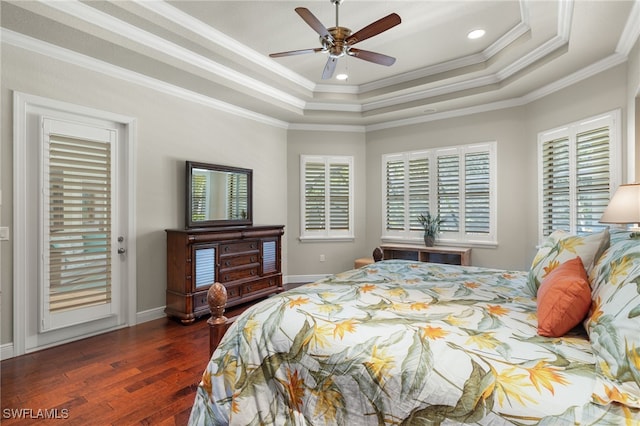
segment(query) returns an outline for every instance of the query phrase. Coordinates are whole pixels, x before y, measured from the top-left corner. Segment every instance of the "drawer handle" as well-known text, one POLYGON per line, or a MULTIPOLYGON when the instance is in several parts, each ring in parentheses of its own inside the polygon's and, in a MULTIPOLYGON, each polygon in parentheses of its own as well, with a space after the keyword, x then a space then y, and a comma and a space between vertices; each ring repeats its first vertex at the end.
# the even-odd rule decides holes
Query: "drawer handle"
POLYGON ((247 292, 251 292, 252 291, 252 287, 250 286, 246 286, 245 288, 247 292))
POLYGON ((224 250, 225 252, 229 252, 230 248, 230 246, 225 246, 224 250))
POLYGON ((225 281, 229 281, 229 275, 225 275, 225 281))
POLYGON ((256 257, 254 256, 251 257, 251 262, 256 262, 256 257))
POLYGON ((253 276, 257 273, 253 270, 251 270, 250 274, 253 276))
POLYGON ((256 247, 257 246, 253 243, 250 245, 251 249, 255 249, 256 247))
POLYGON ((231 262, 227 260, 226 262, 225 260, 225 266, 229 267, 231 264, 231 262))

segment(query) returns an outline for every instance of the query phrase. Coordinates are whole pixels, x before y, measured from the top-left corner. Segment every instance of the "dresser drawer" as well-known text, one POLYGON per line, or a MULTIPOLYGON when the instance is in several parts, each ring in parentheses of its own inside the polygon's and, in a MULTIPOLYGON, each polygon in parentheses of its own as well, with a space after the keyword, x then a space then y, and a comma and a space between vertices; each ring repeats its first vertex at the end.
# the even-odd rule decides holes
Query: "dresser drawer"
POLYGON ((269 277, 271 278, 266 278, 250 282, 242 285, 242 298, 256 292, 258 292, 268 288, 278 286, 279 282, 278 277, 269 277))
POLYGON ((228 269, 225 270, 221 269, 219 273, 219 281, 222 283, 226 283, 238 280, 258 277, 259 273, 258 266, 260 265, 256 265, 251 267, 246 268, 228 269))
POLYGON ((223 243, 219 245, 220 254, 221 256, 232 255, 242 253, 253 252, 258 253, 259 249, 259 242, 255 240, 248 241, 244 241, 231 243, 223 243))
POLYGON ((204 292, 200 292, 193 294, 192 298, 193 296, 194 311, 200 311, 198 310, 208 309, 207 297, 207 293, 206 291, 204 292))
MULTIPOLYGON (((207 291, 206 291, 193 294, 193 307, 194 312, 204 311, 209 312, 209 308, 207 300, 207 291)), ((231 286, 226 288, 227 294, 227 302, 232 301, 239 298, 241 293, 241 286, 231 286)))
POLYGON ((234 267, 246 265, 254 263, 258 263, 259 259, 258 253, 253 254, 236 256, 223 257, 221 260, 220 265, 221 270, 227 268, 234 268, 234 267))

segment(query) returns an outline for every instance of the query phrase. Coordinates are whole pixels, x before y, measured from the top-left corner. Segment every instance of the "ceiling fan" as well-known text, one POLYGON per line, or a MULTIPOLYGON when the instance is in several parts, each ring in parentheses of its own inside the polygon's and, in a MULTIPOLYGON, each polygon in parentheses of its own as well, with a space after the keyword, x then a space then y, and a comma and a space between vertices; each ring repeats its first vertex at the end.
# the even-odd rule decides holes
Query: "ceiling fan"
POLYGON ((353 34, 349 28, 338 26, 339 6, 343 0, 329 0, 335 6, 336 23, 334 27, 327 28, 307 9, 301 6, 295 9, 299 16, 313 29, 320 35, 320 42, 322 47, 274 53, 268 55, 273 58, 310 53, 329 52, 329 57, 322 74, 322 79, 330 79, 335 71, 338 58, 346 55, 351 56, 367 61, 387 66, 392 65, 396 59, 387 55, 351 47, 355 44, 379 34, 401 23, 401 17, 395 13, 390 14, 366 26, 353 34))

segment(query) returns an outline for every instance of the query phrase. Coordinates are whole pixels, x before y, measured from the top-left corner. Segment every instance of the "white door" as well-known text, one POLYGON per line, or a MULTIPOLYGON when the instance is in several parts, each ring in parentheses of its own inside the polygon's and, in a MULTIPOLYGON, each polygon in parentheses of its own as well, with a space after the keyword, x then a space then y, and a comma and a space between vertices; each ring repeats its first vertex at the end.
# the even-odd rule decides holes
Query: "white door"
POLYGON ((131 132, 127 124, 114 120, 108 114, 67 105, 61 109, 58 103, 55 108, 27 103, 24 112, 24 146, 14 162, 17 180, 24 189, 14 209, 21 223, 16 223, 16 247, 14 251, 14 291, 18 292, 14 300, 14 351, 17 355, 121 327, 135 322, 131 314, 135 309, 135 297, 131 297, 131 269, 128 238, 131 220, 128 161, 131 132), (24 174, 18 169, 21 155, 26 166, 24 174), (26 259, 20 259, 20 251, 26 254, 26 259), (24 236, 24 247, 17 239, 24 236))

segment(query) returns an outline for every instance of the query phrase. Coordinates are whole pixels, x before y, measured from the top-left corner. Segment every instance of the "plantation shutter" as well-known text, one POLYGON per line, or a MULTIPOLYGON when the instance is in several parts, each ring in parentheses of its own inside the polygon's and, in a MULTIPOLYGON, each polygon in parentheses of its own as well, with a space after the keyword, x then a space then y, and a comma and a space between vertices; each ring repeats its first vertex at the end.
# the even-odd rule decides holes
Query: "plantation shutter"
POLYGON ((490 159, 489 152, 474 152, 465 154, 465 204, 465 233, 489 234, 491 230, 491 203, 490 190, 491 186, 490 167, 490 159))
POLYGON ((459 155, 441 155, 437 157, 437 199, 438 213, 442 220, 440 228, 442 232, 459 232, 460 228, 459 217, 460 219, 460 160, 459 155))
POLYGON ((301 238, 353 238, 353 161, 352 157, 338 156, 301 156, 302 187, 302 193, 301 197, 303 201, 302 212, 301 238))
POLYGON ((111 144, 72 138, 51 134, 49 140, 48 159, 48 186, 49 199, 48 226, 48 274, 45 278, 48 284, 49 313, 56 313, 74 309, 110 303, 111 299, 111 251, 112 231, 110 226, 112 213, 111 198, 111 144))
POLYGON ((569 141, 568 137, 562 137, 542 143, 542 223, 543 235, 549 235, 553 230, 560 229, 569 230, 571 221, 570 196, 570 171, 569 148, 569 141))
POLYGON ((608 204, 612 190, 620 182, 621 156, 621 143, 617 135, 615 123, 619 123, 619 112, 615 111, 568 125, 564 127, 539 134, 540 226, 540 238, 545 237, 555 230, 562 229, 579 235, 604 230, 608 226, 598 223, 608 204))
POLYGON ((392 231, 401 231, 405 229, 405 163, 403 159, 386 161, 386 229, 392 231))
POLYGON ((207 186, 207 176, 204 174, 198 174, 194 173, 192 176, 192 192, 191 203, 192 221, 200 221, 207 220, 207 186))
POLYGON ((325 186, 325 164, 317 162, 307 162, 305 166, 304 180, 305 190, 304 192, 305 212, 304 216, 305 220, 305 230, 324 230, 326 226, 325 217, 326 219, 325 200, 326 189, 325 186))
POLYGON ((330 165, 329 199, 330 227, 331 230, 349 230, 350 226, 350 201, 349 164, 343 164, 337 163, 330 165))
POLYGON ((441 219, 439 241, 443 242, 490 244, 495 243, 495 191, 492 187, 495 174, 495 142, 487 142, 439 149, 389 154, 383 155, 384 215, 385 221, 382 238, 401 242, 422 239, 424 230, 418 219, 419 215, 429 213, 434 216, 439 215, 441 219))
POLYGON ((587 233, 603 229, 607 226, 600 224, 599 220, 608 204, 611 192, 610 181, 610 165, 611 161, 609 145, 610 141, 608 127, 601 127, 577 134, 576 139, 576 204, 577 208, 576 229, 578 233, 587 233))
POLYGON ((195 272, 194 283, 196 288, 211 285, 215 282, 215 269, 216 265, 215 258, 215 247, 203 247, 194 250, 195 254, 195 272))
POLYGON ((247 174, 242 174, 228 173, 228 189, 227 193, 229 198, 227 202, 228 208, 228 219, 246 219, 248 212, 248 195, 247 174))
POLYGON ((415 231, 422 231, 423 229, 418 220, 419 214, 425 214, 429 209, 430 198, 429 181, 429 160, 426 156, 421 158, 413 158, 409 160, 408 177, 408 185, 410 230, 415 231))

